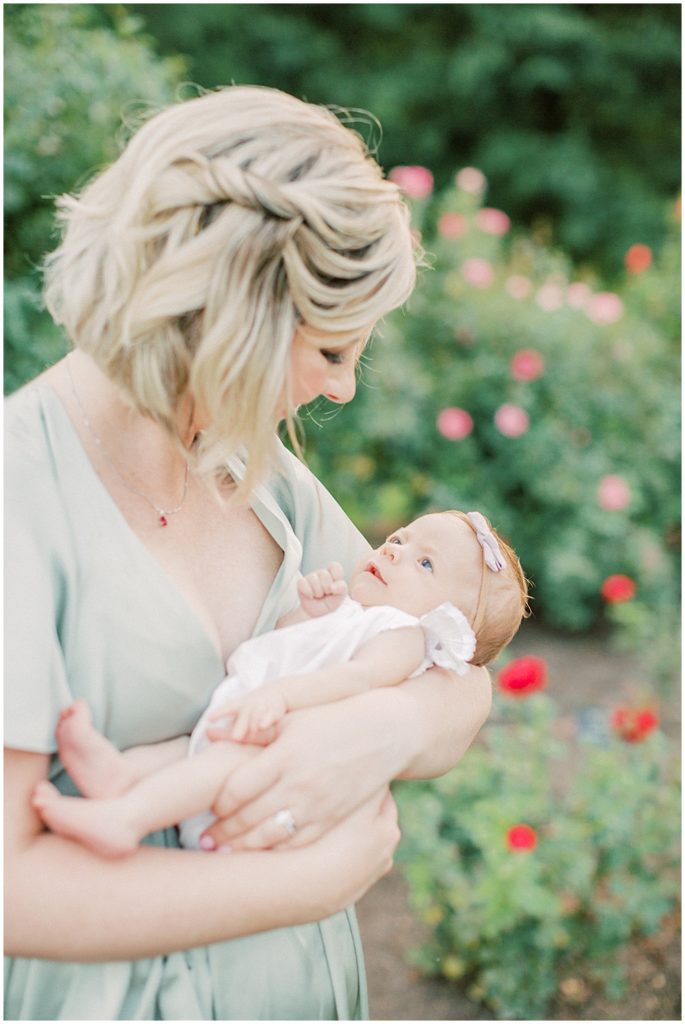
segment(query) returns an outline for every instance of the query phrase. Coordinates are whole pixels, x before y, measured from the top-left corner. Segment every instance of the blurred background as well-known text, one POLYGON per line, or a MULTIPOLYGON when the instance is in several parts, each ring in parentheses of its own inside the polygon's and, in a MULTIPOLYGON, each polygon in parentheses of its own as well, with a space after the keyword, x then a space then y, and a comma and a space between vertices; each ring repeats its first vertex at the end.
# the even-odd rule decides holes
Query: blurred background
POLYGON ((464 763, 442 781, 398 786, 404 836, 399 870, 361 903, 374 1019, 679 1019, 679 814, 678 777, 680 612, 680 7, 676 4, 183 4, 5 4, 5 390, 10 393, 63 354, 68 346, 40 306, 40 259, 54 245, 53 196, 77 188, 118 153, 137 114, 233 81, 279 87, 307 100, 344 107, 386 171, 405 190, 427 262, 410 303, 380 326, 362 361, 358 398, 343 410, 321 402, 303 414, 306 460, 373 542, 413 515, 438 507, 480 508, 513 543, 533 584, 533 617, 493 669, 495 701, 492 717, 464 763))

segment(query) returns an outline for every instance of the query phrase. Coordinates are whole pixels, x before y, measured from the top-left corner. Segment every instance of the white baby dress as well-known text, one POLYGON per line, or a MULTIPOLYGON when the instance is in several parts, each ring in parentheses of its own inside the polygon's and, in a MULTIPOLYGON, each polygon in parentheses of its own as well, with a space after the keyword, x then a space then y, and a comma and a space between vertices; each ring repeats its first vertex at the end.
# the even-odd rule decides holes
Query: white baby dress
MULTIPOLYGON (((465 615, 448 601, 420 618, 389 606, 365 607, 347 596, 336 611, 254 637, 240 645, 227 661, 227 675, 213 693, 210 703, 192 733, 188 753, 190 757, 209 745, 206 733, 209 714, 218 706, 286 676, 311 672, 326 666, 345 662, 364 644, 385 630, 419 625, 425 633, 425 658, 412 675, 418 675, 433 665, 450 669, 461 675, 466 674, 476 646, 475 637, 465 615)), ((199 837, 216 819, 207 811, 185 820, 180 826, 180 840, 183 847, 199 849, 199 837)))

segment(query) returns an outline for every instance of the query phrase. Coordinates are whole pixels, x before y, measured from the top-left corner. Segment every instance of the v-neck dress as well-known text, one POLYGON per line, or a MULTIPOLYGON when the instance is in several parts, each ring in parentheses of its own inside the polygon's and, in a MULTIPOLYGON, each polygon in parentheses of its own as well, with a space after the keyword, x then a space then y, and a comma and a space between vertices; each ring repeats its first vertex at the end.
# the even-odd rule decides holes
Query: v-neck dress
MULTIPOLYGON (((218 650, 182 593, 127 523, 94 470, 57 395, 47 386, 36 385, 20 390, 5 402, 5 612, 5 746, 52 755, 49 778, 64 793, 76 793, 57 756, 53 731, 60 711, 80 697, 87 700, 96 726, 119 748, 160 741, 190 732, 225 672, 218 650)), ((303 1020, 360 1019, 368 1015, 360 940, 352 909, 315 924, 284 928, 172 954, 137 961, 81 964, 14 957, 5 961, 5 1019, 54 1020, 303 1020)), ((323 486, 281 445, 279 472, 253 495, 252 509, 283 551, 283 559, 253 634, 272 629, 280 616, 295 604, 297 575, 337 559, 348 572, 369 546, 323 486)), ((145 842, 177 848, 176 828, 150 835, 145 842)))

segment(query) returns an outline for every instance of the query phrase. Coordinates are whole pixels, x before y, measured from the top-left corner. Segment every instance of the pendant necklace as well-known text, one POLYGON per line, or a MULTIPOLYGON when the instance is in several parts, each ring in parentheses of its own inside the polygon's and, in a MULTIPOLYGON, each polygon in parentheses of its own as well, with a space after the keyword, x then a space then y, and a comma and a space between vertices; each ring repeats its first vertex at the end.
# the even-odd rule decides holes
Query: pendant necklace
POLYGON ((186 498, 189 479, 189 465, 186 461, 183 491, 180 503, 174 508, 164 508, 159 506, 146 494, 133 485, 120 471, 105 447, 100 437, 90 422, 76 389, 68 359, 67 357, 65 363, 73 395, 81 413, 85 425, 92 438, 105 460, 126 488, 144 500, 155 512, 161 527, 167 527, 169 517, 178 513, 182 510, 186 498))

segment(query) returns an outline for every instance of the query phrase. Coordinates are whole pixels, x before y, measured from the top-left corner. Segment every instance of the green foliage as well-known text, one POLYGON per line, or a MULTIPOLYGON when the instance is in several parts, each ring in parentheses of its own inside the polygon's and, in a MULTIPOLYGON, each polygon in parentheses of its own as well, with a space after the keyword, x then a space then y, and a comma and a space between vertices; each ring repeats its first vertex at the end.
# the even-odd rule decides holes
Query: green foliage
POLYGON ((5 221, 6 234, 5 387, 11 391, 63 355, 65 341, 40 308, 40 277, 38 269, 45 252, 54 244, 54 196, 81 186, 97 170, 117 156, 122 142, 121 123, 145 108, 155 108, 171 102, 184 65, 178 58, 161 60, 153 56, 148 43, 139 37, 139 21, 122 13, 115 29, 95 25, 96 18, 89 5, 17 5, 5 8, 5 221))
POLYGON ((628 744, 606 734, 599 745, 561 738, 569 733, 552 700, 543 694, 517 702, 498 696, 492 721, 485 728, 480 742, 453 772, 433 782, 402 784, 396 788, 403 836, 399 858, 409 884, 411 903, 432 931, 429 942, 413 956, 423 972, 459 980, 471 997, 486 1003, 500 1019, 545 1019, 549 1003, 564 979, 575 976, 603 985, 610 997, 619 993, 623 980, 616 953, 634 936, 655 933, 676 902, 679 889, 679 793, 674 752, 663 734, 653 733, 641 744, 628 744), (534 828, 538 841, 534 849, 513 850, 507 845, 508 830, 521 822, 534 828))
POLYGON ((165 52, 187 54, 193 79, 206 86, 241 83, 273 85, 315 102, 365 108, 379 118, 385 131, 379 157, 384 165, 425 163, 444 187, 454 166, 476 164, 492 181, 492 202, 509 210, 519 224, 547 220, 554 224, 556 241, 576 258, 617 271, 623 251, 635 240, 654 245, 662 238, 659 213, 664 200, 678 190, 680 179, 680 12, 677 5, 483 4, 131 4, 165 52))
POLYGON ((678 337, 679 265, 678 231, 671 212, 670 236, 659 260, 641 274, 625 274, 615 294, 607 296, 596 276, 580 283, 569 261, 527 235, 495 236, 482 230, 479 197, 453 186, 433 200, 415 203, 414 213, 434 268, 424 272, 407 309, 389 318, 370 348, 356 401, 321 432, 308 426, 308 460, 366 534, 377 540, 403 520, 434 508, 479 508, 514 544, 533 583, 534 612, 550 624, 573 630, 585 629, 604 615, 601 584, 608 575, 624 572, 637 582, 637 596, 631 607, 611 608, 622 635, 652 660, 648 668, 662 680, 673 675, 678 653, 679 433, 678 337), (457 407, 473 417, 473 431, 461 440, 449 440, 441 434, 436 421, 442 410, 457 407), (631 491, 627 507, 611 511, 601 506, 598 487, 605 476, 620 476, 631 491), (517 437, 505 436, 494 421, 502 405, 514 405, 528 415, 530 427, 517 437), (520 381, 513 378, 511 360, 520 350, 533 350, 543 360, 544 370, 537 379, 520 381), (445 213, 461 216, 462 236, 446 238, 435 227, 445 213), (468 261, 477 257, 490 282, 480 287, 467 283, 468 261), (607 303, 615 322, 597 323, 596 303, 607 303))

